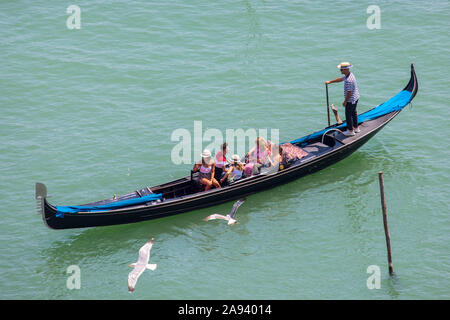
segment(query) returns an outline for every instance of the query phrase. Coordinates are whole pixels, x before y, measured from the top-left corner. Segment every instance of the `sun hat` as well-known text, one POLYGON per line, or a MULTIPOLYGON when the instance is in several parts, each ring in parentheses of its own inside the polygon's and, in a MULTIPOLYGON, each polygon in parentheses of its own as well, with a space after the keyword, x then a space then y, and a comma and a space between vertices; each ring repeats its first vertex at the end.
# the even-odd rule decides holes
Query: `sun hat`
POLYGON ((204 158, 211 158, 211 153, 208 149, 204 149, 202 153, 201 152, 201 157, 204 158))
POLYGON ((241 163, 239 155, 235 154, 231 157, 231 160, 235 163, 239 164, 241 163))
POLYGON ((338 69, 348 69, 352 67, 352 65, 348 62, 343 62, 338 65, 337 66, 338 69))

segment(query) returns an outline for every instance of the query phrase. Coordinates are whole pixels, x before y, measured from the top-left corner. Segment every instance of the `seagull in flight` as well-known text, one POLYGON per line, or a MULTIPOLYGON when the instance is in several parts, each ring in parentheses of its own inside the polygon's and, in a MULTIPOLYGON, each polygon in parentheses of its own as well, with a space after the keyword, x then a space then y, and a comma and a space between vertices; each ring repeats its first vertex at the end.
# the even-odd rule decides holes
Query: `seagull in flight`
POLYGON ((128 278, 128 288, 130 293, 133 292, 138 279, 145 269, 149 269, 153 271, 157 268, 157 264, 149 264, 150 255, 150 251, 154 242, 154 238, 147 242, 140 248, 138 261, 129 265, 129 267, 134 267, 134 269, 129 273, 128 278))
POLYGON ((213 214, 203 219, 203 220, 207 221, 217 219, 222 219, 228 221, 228 225, 232 225, 236 223, 237 221, 235 218, 235 216, 236 212, 240 205, 241 205, 246 201, 246 197, 235 202, 231 211, 230 214, 225 216, 220 214, 213 214))

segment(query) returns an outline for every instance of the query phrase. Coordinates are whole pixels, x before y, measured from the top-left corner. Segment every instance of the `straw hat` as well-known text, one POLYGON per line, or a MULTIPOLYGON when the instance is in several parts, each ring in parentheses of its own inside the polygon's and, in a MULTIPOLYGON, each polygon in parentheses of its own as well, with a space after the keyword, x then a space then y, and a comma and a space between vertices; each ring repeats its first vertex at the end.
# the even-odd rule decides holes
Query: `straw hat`
POLYGON ((348 62, 343 62, 338 65, 337 66, 338 69, 348 69, 352 67, 352 65, 348 62))
POLYGON ((231 159, 234 163, 241 164, 241 162, 239 156, 240 155, 234 154, 231 158, 231 159))
POLYGON ((204 158, 211 158, 211 153, 208 149, 204 149, 202 153, 201 152, 201 157, 204 158))

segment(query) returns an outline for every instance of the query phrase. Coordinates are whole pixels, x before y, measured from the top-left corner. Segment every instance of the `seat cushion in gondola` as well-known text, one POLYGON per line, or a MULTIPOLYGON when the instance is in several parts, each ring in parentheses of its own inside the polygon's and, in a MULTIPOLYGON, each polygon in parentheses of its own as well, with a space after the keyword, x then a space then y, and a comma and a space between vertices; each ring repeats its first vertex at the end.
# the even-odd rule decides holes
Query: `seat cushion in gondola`
POLYGON ((313 153, 315 154, 324 152, 329 150, 331 147, 325 144, 318 142, 309 145, 305 147, 303 147, 303 150, 309 153, 313 153))
POLYGON ((308 155, 309 154, 305 150, 295 146, 290 143, 285 143, 281 145, 283 157, 286 162, 293 160, 297 160, 302 158, 308 155))

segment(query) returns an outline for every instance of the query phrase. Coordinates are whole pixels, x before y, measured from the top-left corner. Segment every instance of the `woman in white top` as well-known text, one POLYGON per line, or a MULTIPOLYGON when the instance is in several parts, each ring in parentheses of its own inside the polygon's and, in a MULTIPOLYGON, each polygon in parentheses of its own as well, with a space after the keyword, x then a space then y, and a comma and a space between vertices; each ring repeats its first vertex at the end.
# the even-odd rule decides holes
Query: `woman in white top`
POLYGON ((199 171, 199 183, 205 186, 205 191, 207 191, 213 186, 220 189, 220 185, 214 177, 215 168, 215 164, 211 157, 211 153, 209 150, 205 149, 202 154, 201 153, 202 158, 201 162, 196 163, 193 168, 193 172, 199 171))
POLYGON ((244 166, 242 162, 240 161, 239 156, 236 154, 231 157, 232 162, 231 166, 230 166, 225 175, 220 181, 222 183, 226 181, 230 183, 237 180, 241 178, 244 170, 244 166))

